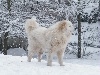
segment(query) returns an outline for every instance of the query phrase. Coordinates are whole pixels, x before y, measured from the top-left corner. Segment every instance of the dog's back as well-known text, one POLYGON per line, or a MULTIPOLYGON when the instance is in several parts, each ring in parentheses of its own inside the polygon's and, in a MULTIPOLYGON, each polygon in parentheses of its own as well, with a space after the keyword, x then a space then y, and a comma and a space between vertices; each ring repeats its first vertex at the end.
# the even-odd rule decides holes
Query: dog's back
MULTIPOLYGON (((35 41, 36 40, 43 44, 45 44, 45 35, 47 28, 44 27, 40 27, 32 31, 32 33, 31 33, 33 38, 35 38, 35 41)), ((33 39, 33 40, 34 40, 34 39, 33 39)))

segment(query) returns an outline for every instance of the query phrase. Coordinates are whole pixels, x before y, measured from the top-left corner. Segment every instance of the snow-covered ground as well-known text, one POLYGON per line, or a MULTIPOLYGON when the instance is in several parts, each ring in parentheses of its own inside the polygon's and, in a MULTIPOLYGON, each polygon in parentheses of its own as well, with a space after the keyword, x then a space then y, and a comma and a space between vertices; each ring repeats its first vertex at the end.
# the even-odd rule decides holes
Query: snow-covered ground
POLYGON ((44 60, 41 61, 43 62, 37 62, 37 59, 32 59, 32 62, 27 62, 27 57, 25 56, 22 57, 18 56, 13 56, 9 55, 5 56, 1 54, 0 55, 0 75, 100 75, 100 60, 87 60, 83 59, 85 60, 81 59, 66 59, 65 63, 64 61, 65 66, 59 66, 58 62, 54 61, 56 62, 53 62, 53 66, 46 66, 46 63, 48 63, 44 60))

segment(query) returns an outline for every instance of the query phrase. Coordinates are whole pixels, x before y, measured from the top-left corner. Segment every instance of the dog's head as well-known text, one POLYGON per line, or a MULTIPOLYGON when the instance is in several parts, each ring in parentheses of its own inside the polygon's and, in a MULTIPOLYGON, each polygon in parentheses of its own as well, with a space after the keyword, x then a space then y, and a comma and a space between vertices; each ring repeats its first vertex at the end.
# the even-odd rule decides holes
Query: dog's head
POLYGON ((67 31, 72 32, 73 30, 73 26, 71 22, 66 20, 62 20, 64 21, 60 21, 56 24, 58 24, 58 29, 59 31, 63 31, 66 32, 67 31))

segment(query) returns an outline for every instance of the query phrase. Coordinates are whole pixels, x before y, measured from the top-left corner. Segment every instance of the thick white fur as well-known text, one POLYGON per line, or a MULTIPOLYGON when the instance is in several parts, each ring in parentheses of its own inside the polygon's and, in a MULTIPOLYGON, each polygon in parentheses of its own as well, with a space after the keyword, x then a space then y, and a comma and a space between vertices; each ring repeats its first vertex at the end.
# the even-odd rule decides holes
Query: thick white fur
POLYGON ((28 61, 31 62, 32 56, 35 54, 33 53, 38 53, 38 59, 39 63, 41 60, 41 56, 44 51, 47 51, 48 52, 47 61, 47 65, 50 66, 52 65, 52 58, 54 54, 57 54, 59 64, 61 65, 59 66, 63 66, 63 58, 64 52, 70 37, 73 29, 72 23, 69 21, 64 20, 62 21, 57 22, 57 23, 49 28, 40 27, 37 22, 33 19, 28 19, 26 22, 25 28, 28 38, 28 61))

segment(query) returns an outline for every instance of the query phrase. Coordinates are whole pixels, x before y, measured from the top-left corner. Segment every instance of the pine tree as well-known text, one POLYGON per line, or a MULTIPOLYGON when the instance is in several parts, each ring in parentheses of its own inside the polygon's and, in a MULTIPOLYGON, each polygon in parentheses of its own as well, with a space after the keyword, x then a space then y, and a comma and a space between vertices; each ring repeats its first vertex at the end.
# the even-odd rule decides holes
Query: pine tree
MULTIPOLYGON (((3 36, 4 36, 3 39, 3 44, 2 44, 3 46, 3 50, 2 51, 4 55, 7 55, 7 43, 9 31, 6 31, 5 29, 3 36)), ((7 0, 7 9, 9 12, 9 18, 11 15, 11 0, 7 0)), ((7 29, 9 27, 8 25, 7 29)))

